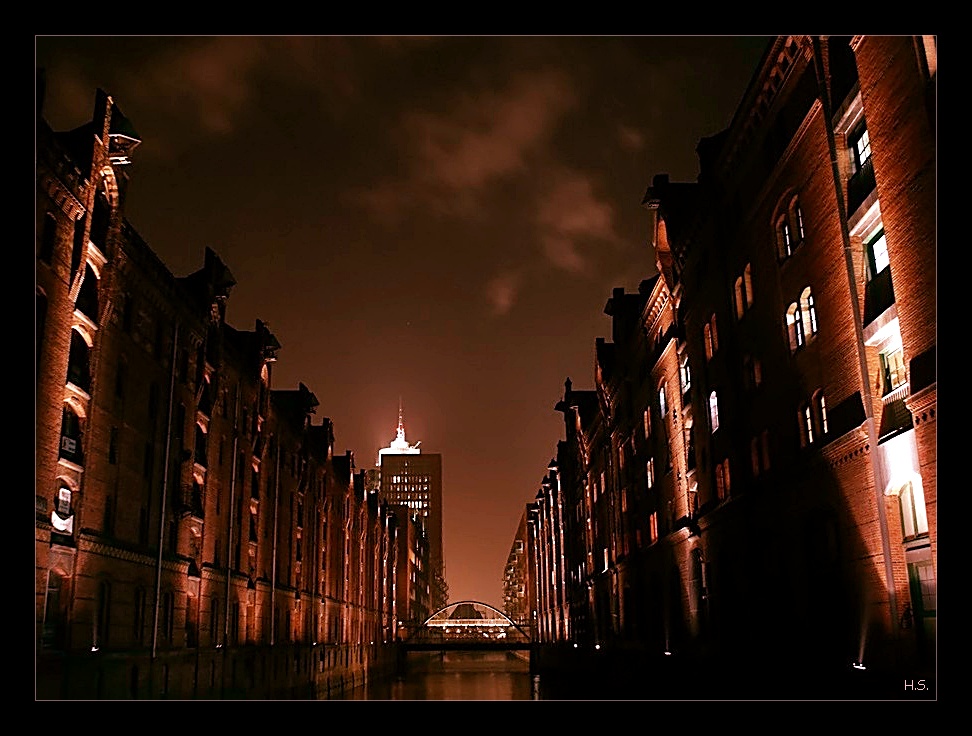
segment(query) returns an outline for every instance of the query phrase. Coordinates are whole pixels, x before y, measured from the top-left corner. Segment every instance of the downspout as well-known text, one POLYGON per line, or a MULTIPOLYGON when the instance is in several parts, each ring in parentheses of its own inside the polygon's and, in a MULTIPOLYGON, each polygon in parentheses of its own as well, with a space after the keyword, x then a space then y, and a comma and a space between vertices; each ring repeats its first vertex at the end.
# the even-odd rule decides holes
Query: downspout
POLYGON ((235 492, 237 481, 237 469, 239 462, 238 454, 239 434, 239 421, 242 387, 242 381, 237 385, 234 415, 234 433, 233 440, 230 493, 230 501, 228 510, 229 522, 226 555, 226 584, 225 593, 223 637, 220 643, 225 646, 228 642, 231 580, 232 568, 231 559, 233 544, 234 522, 236 513, 235 492))
POLYGON ((174 327, 172 351, 170 365, 170 387, 167 412, 166 439, 163 468, 163 480, 160 506, 159 539, 156 566, 155 600, 153 618, 153 632, 151 658, 153 663, 157 656, 158 625, 160 601, 162 558, 164 539, 168 482, 170 471, 170 458, 172 427, 172 418, 174 399, 174 389, 179 325, 177 320, 174 327))
POLYGON ((273 532, 272 564, 271 573, 271 634, 270 641, 272 647, 276 642, 276 617, 275 600, 277 569, 276 563, 277 551, 279 496, 279 475, 280 449, 277 445, 276 450, 274 486, 274 509, 273 532))
MULTIPOLYGON (((865 412, 865 420, 872 467, 877 447, 871 392, 864 347, 863 329, 853 265, 853 255, 849 232, 848 219, 843 193, 843 184, 839 168, 830 94, 829 63, 825 67, 820 43, 821 37, 812 36, 813 56, 822 106, 834 180, 849 290, 852 302, 852 310, 857 349, 858 364, 865 412)), ((898 631, 897 597, 894 582, 888 524, 882 489, 875 482, 875 497, 881 533, 882 550, 884 559, 885 583, 889 597, 889 604, 893 633, 898 631)))

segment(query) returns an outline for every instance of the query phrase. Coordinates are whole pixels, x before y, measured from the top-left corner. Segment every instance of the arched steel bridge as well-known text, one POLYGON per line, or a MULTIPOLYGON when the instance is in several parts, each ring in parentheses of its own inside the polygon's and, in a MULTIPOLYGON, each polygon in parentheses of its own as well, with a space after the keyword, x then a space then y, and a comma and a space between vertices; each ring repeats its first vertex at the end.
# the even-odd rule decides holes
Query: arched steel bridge
POLYGON ((531 648, 532 638, 529 626, 515 622, 493 606, 477 601, 468 600, 449 604, 432 614, 424 621, 403 633, 402 644, 406 650, 523 650, 531 648))

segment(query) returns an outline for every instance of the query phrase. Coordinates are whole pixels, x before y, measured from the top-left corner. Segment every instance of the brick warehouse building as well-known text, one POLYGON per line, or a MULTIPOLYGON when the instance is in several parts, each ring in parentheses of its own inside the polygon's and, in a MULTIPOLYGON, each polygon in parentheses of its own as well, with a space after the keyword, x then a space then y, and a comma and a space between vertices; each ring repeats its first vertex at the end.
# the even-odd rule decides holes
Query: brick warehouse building
MULTIPOLYGON (((904 697, 900 679, 930 677, 936 665, 937 519, 936 107, 937 41, 934 37, 789 37, 777 37, 769 46, 727 130, 699 142, 699 181, 679 184, 657 174, 643 201, 653 216, 652 240, 658 275, 645 280, 634 295, 616 288, 604 310, 612 319, 611 341, 596 339, 593 390, 578 391, 568 381, 557 409, 565 415, 565 440, 558 445, 556 503, 564 507, 563 524, 538 528, 538 550, 563 533, 567 579, 549 584, 564 587, 565 641, 613 660, 615 693, 648 698, 664 691, 673 672, 681 675, 670 694, 704 697, 842 696, 844 685, 871 683, 883 697, 904 697)), ((560 601, 558 590, 537 599, 560 601)))
POLYGON ((37 109, 35 479, 36 694, 38 698, 113 698, 315 697, 358 684, 383 663, 380 642, 395 639, 394 580, 400 559, 397 515, 368 491, 351 453, 335 457, 330 419, 315 420, 318 400, 304 384, 287 391, 273 387, 273 370, 280 344, 259 319, 252 330, 239 330, 225 323, 225 308, 235 279, 214 251, 205 249, 203 267, 186 277, 174 277, 124 218, 127 167, 140 141, 137 133, 110 95, 97 91, 92 121, 70 132, 53 132, 42 118, 43 74, 37 109))

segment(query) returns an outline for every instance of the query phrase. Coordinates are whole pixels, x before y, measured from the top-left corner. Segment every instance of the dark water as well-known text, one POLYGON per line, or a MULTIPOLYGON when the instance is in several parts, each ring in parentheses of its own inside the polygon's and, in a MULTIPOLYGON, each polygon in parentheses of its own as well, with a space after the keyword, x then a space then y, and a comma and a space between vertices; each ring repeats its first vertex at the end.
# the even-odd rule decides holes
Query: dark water
POLYGON ((538 684, 531 680, 528 661, 513 653, 493 652, 446 652, 439 654, 414 653, 409 655, 407 671, 404 677, 369 683, 344 695, 344 700, 435 700, 448 701, 453 700, 502 701, 538 699, 538 684))

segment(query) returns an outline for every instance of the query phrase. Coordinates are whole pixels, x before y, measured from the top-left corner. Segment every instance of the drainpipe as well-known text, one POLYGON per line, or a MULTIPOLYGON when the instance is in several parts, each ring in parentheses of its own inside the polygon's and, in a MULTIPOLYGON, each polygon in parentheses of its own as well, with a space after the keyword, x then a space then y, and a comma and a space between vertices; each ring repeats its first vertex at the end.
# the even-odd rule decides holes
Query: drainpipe
POLYGON ((172 418, 174 399, 174 391, 179 325, 177 320, 174 326, 172 350, 170 368, 170 387, 167 414, 163 480, 160 507, 159 538, 156 568, 155 602, 153 617, 153 632, 151 658, 154 663, 157 655, 158 625, 160 600, 162 559, 164 539, 168 483, 169 473, 172 427, 172 418))
MULTIPOLYGON (((853 264, 853 256, 849 233, 848 218, 843 193, 843 182, 840 174, 835 134, 833 128, 833 115, 830 97, 830 85, 829 64, 825 66, 820 42, 822 37, 812 36, 813 55, 831 160, 831 166, 835 185, 848 284, 853 307, 852 311, 857 348, 858 363, 865 413, 865 419, 872 466, 877 449, 877 440, 874 421, 870 383, 864 348, 863 328, 853 264)), ((882 488, 875 483, 875 497, 881 533, 882 550, 893 632, 898 630, 897 598, 894 584, 888 524, 882 488)))
POLYGON ((273 531, 272 563, 271 574, 271 603, 270 607, 271 633, 270 642, 272 647, 276 642, 276 619, 275 598, 277 571, 276 565, 277 551, 277 538, 279 499, 279 477, 280 449, 277 445, 276 450, 274 488, 274 508, 273 531))
POLYGON ((228 641, 229 627, 230 595, 232 566, 231 561, 232 557, 234 525, 236 512, 235 495, 235 490, 237 482, 237 469, 239 462, 238 454, 239 436, 239 422, 242 387, 242 380, 237 384, 234 417, 234 430, 232 454, 231 481, 230 487, 229 520, 226 559, 226 577, 224 622, 222 643, 225 648, 228 641))

